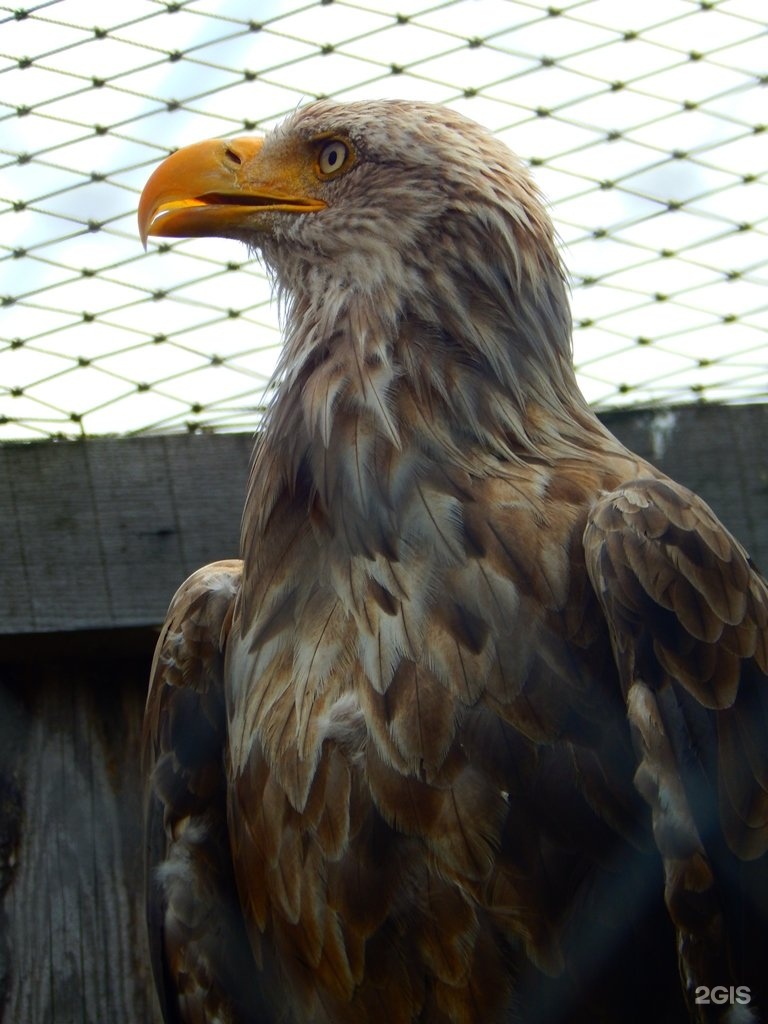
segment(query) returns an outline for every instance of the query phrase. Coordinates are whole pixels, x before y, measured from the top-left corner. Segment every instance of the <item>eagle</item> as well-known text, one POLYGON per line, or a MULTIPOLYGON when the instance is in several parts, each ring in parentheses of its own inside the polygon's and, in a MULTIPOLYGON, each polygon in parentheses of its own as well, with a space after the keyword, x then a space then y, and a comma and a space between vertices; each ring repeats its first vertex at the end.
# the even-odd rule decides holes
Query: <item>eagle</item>
POLYGON ((138 206, 141 237, 230 237, 256 250, 276 286, 284 335, 273 395, 255 444, 242 517, 240 557, 197 570, 174 595, 156 647, 145 714, 147 913, 154 976, 164 1019, 177 1024, 660 1024, 768 1020, 768 584, 704 501, 625 448, 594 415, 575 382, 567 283, 550 217, 523 163, 486 129, 444 106, 394 100, 341 103, 324 98, 300 108, 264 137, 208 140, 173 152, 150 176, 138 206))

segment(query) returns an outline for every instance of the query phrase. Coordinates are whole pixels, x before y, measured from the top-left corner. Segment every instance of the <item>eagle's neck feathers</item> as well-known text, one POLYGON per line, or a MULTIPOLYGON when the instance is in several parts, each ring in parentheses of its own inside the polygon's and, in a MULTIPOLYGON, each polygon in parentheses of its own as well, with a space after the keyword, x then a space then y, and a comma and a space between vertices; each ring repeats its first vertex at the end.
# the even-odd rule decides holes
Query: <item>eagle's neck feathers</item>
POLYGON ((502 234, 496 253, 482 237, 475 252, 446 229, 440 260, 415 246, 401 254, 396 282, 363 266, 353 282, 341 258, 321 273, 316 258, 279 268, 286 293, 286 338, 276 393, 255 452, 246 517, 252 531, 262 535, 283 492, 302 496, 309 512, 326 520, 332 533, 347 532, 351 546, 380 519, 385 508, 391 530, 404 496, 438 465, 477 475, 503 475, 505 465, 557 455, 577 456, 597 434, 604 444, 604 432, 582 399, 573 375, 570 344, 570 314, 562 271, 550 238, 527 240, 527 232, 502 234))

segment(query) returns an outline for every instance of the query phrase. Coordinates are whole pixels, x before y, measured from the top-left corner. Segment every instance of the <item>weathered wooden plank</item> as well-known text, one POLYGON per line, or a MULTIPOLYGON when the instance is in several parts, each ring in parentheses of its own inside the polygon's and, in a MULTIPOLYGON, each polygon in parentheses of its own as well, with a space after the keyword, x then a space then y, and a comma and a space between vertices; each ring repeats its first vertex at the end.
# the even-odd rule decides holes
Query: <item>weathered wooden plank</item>
POLYGON ((0 566, 0 634, 135 626, 160 621, 175 589, 191 571, 208 561, 237 555, 240 516, 252 441, 246 435, 212 435, 125 439, 96 439, 85 442, 59 442, 0 446, 0 566))
POLYGON ((94 546, 98 526, 89 497, 87 466, 83 448, 75 458, 59 459, 59 452, 75 452, 67 446, 57 450, 41 444, 0 448, 4 471, 1 489, 11 506, 0 514, 5 527, 0 533, 0 557, 3 567, 3 603, 9 631, 43 630, 76 599, 78 603, 78 618, 97 618, 109 601, 101 564, 94 546))
POLYGON ((85 660, 36 661, 0 666, 0 792, 16 794, 0 811, 0 834, 14 832, 13 849, 6 858, 6 884, 0 917, 0 950, 4 950, 6 970, 0 973, 0 1022, 6 1024, 154 1024, 159 1018, 149 972, 143 909, 143 878, 139 767, 139 739, 150 644, 147 635, 142 657, 126 659, 113 651, 103 664, 89 657, 87 635, 80 634, 85 660))
MULTIPOLYGON (((0 447, 0 560, 0 635, 143 625, 161 621, 172 592, 191 571, 210 560, 235 556, 252 439, 245 435, 178 436, 43 443, 0 447)), ((696 405, 672 410, 614 413, 603 418, 627 445, 650 459, 702 495, 761 565, 768 564, 768 467, 765 438, 768 434, 768 405, 723 407, 696 405)))

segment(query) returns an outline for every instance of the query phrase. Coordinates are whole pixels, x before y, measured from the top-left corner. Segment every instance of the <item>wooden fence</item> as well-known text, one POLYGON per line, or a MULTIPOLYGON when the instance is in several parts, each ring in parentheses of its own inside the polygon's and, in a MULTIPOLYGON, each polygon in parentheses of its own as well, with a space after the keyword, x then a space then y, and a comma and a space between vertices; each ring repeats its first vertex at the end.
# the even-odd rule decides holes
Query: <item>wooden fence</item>
MULTIPOLYGON (((0 446, 0 890, 0 1023, 5 1024, 156 1024, 158 1016, 151 985, 143 926, 141 800, 138 746, 146 681, 156 633, 171 594, 190 571, 207 561, 235 555, 250 446, 247 436, 224 435, 58 442, 0 446)), ((762 566, 768 564, 768 406, 691 408, 610 415, 605 421, 625 443, 704 496, 762 566)))

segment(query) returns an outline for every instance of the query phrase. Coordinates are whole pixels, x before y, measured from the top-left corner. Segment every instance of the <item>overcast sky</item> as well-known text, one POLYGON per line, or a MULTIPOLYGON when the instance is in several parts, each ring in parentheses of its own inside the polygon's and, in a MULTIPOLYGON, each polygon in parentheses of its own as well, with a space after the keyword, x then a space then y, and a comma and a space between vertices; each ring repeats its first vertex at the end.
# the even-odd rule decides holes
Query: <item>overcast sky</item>
POLYGON ((529 162, 551 205, 574 286, 575 353, 583 391, 598 405, 765 398, 768 379, 766 292, 766 181, 765 86, 764 0, 722 0, 711 5, 683 0, 588 0, 558 5, 485 0, 330 3, 192 0, 175 5, 129 0, 116 4, 62 0, 29 7, 25 18, 6 6, 0 34, 0 198, 0 296, 0 439, 183 428, 252 429, 280 342, 268 283, 240 245, 220 240, 188 240, 142 251, 134 225, 138 194, 153 167, 171 148, 209 136, 264 130, 314 94, 350 98, 405 96, 450 104, 494 130, 529 162))

